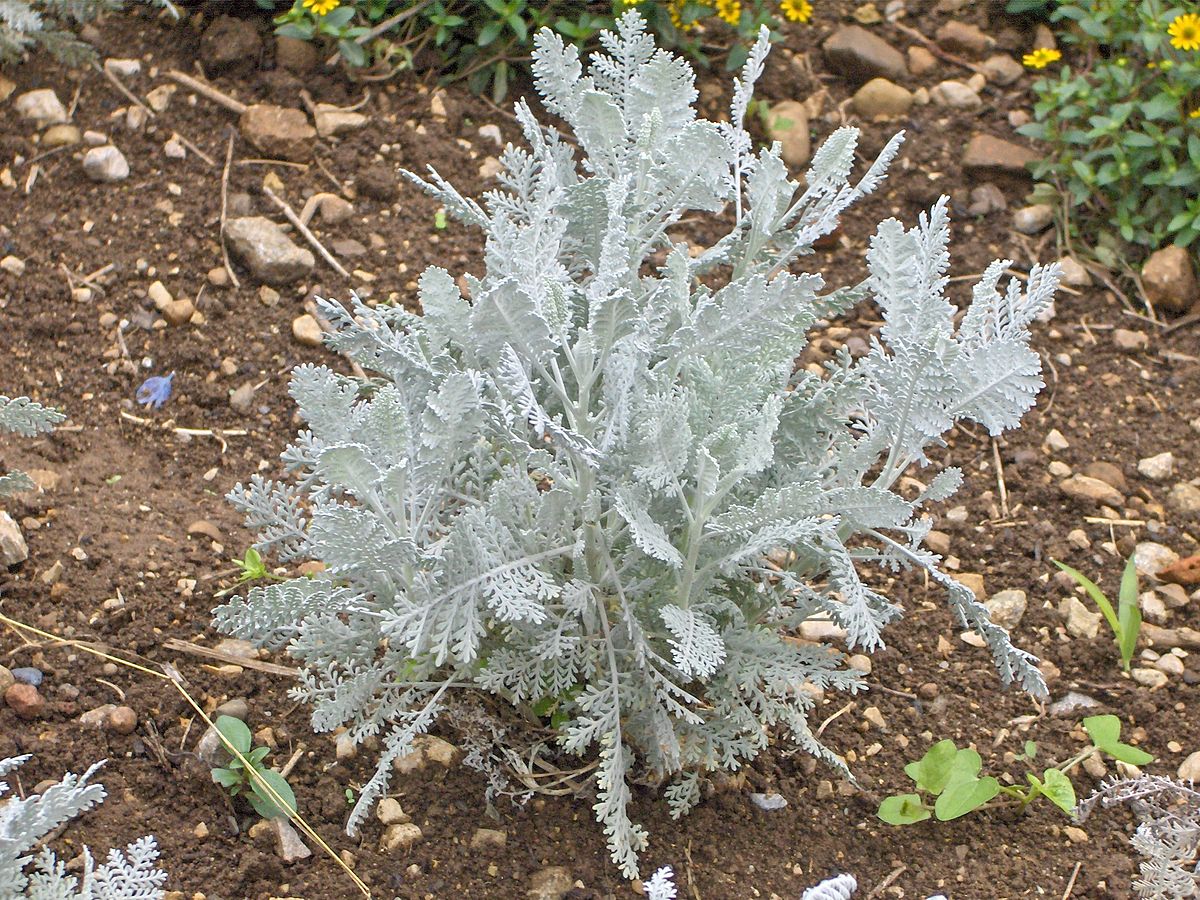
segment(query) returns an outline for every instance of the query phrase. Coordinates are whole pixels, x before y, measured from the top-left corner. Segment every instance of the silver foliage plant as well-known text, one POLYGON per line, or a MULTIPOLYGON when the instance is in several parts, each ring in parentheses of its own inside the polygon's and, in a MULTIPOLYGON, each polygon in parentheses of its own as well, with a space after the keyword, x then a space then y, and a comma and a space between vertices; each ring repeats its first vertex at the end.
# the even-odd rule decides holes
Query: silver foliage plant
POLYGON ((1183 900, 1200 896, 1200 792, 1194 785, 1160 776, 1142 775, 1136 778, 1115 780, 1108 783, 1079 806, 1079 817, 1084 820, 1100 805, 1108 807, 1123 803, 1130 804, 1138 818, 1139 824, 1130 842, 1141 856, 1140 875, 1132 886, 1142 900, 1183 900))
MULTIPOLYGON (((61 412, 41 405, 25 397, 10 398, 0 395, 0 432, 10 432, 29 437, 53 430, 54 426, 63 421, 65 417, 61 412)), ((0 498, 21 492, 35 489, 36 485, 25 473, 18 471, 0 474, 0 498)))
POLYGON ((255 590, 215 610, 218 628, 269 646, 285 646, 307 669, 296 695, 312 703, 317 731, 345 726, 352 741, 383 734, 382 758, 347 823, 353 835, 387 787, 392 761, 432 724, 453 692, 481 689, 552 716, 563 751, 598 754, 596 813, 619 868, 633 878, 648 835, 629 816, 632 776, 662 783, 674 817, 698 802, 702 772, 736 769, 757 755, 775 732, 844 772, 844 762, 811 734, 809 685, 855 692, 861 683, 838 652, 785 639, 805 620, 827 616, 846 630, 850 646, 874 650, 902 610, 860 579, 859 566, 924 569, 946 591, 963 624, 985 638, 1004 681, 1045 693, 1034 659, 1013 646, 968 589, 942 573, 922 542, 930 527, 920 508, 954 493, 962 475, 947 468, 911 501, 891 489, 958 420, 979 422, 995 435, 1016 425, 1042 386, 1039 358, 1028 346, 1028 325, 1052 298, 1056 269, 1034 267, 1025 290, 1015 281, 998 288, 1007 260, 989 266, 957 331, 954 306, 945 299, 948 229, 945 198, 912 228, 886 220, 871 241, 867 281, 835 290, 797 265, 849 205, 877 187, 902 142, 897 135, 860 179, 852 183, 857 131, 839 128, 816 152, 804 188, 789 178, 778 147, 755 150, 742 122, 769 46, 764 32, 737 82, 729 122, 698 120, 691 67, 661 49, 631 10, 583 70, 577 51, 548 30, 537 36, 534 71, 546 108, 567 123, 575 140, 541 127, 524 101, 515 106, 528 146, 506 148, 502 186, 478 203, 461 195, 434 170, 419 184, 486 237, 486 275, 467 278, 469 302, 446 270, 431 266, 420 279, 421 318, 396 307, 322 304, 338 331, 328 342, 374 374, 363 381, 314 365, 296 369, 290 390, 308 424, 284 455, 294 484, 254 478, 229 495, 259 535, 259 550, 325 562, 325 573, 255 590), (870 297, 886 319, 880 340, 857 362, 843 351, 818 375, 794 367, 810 328, 870 297), (668 234, 686 216, 725 211, 732 223, 724 237, 695 256, 668 234))
MULTIPOLYGON (((104 787, 88 782, 103 763, 96 763, 81 776, 70 773, 40 794, 0 800, 0 897, 33 900, 161 900, 167 875, 155 865, 159 854, 153 837, 144 837, 128 845, 124 851, 110 850, 106 861, 98 864, 85 845, 82 850, 82 869, 78 877, 67 873, 64 863, 46 846, 35 856, 31 854, 35 845, 53 830, 102 802, 105 797, 104 787)), ((29 759, 28 755, 0 760, 0 777, 7 775, 29 759)), ((0 799, 9 791, 8 784, 0 780, 0 799)))

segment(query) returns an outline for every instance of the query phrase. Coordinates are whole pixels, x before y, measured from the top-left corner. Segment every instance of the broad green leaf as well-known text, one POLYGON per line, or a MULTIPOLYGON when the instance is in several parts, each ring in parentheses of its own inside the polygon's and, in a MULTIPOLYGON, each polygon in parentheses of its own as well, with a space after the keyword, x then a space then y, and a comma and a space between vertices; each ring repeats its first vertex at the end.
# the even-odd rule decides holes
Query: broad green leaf
POLYGON ((935 815, 941 821, 949 821, 979 808, 995 797, 999 793, 1000 787, 999 782, 994 777, 988 776, 981 779, 972 777, 952 781, 938 798, 935 804, 935 815))
POLYGON ((1076 796, 1073 785, 1067 776, 1060 770, 1056 768, 1047 768, 1043 774, 1044 782, 1040 788, 1040 792, 1066 813, 1072 814, 1076 805, 1076 796))
POLYGON ((250 752, 252 744, 252 736, 247 726, 239 719, 225 715, 219 716, 214 724, 217 729, 238 751, 244 755, 250 752))
POLYGON ((273 770, 265 769, 258 773, 269 785, 286 805, 287 809, 282 809, 271 798, 264 788, 255 780, 251 783, 252 793, 249 798, 256 811, 264 818, 272 818, 294 814, 296 807, 295 795, 283 776, 273 770))
POLYGON ((930 818, 931 813, 923 804, 919 795, 915 794, 904 794, 887 797, 881 803, 877 813, 878 818, 889 824, 896 825, 902 825, 913 824, 930 818))
POLYGON ((904 767, 904 771, 915 782, 918 789, 936 795, 944 789, 952 773, 951 765, 958 751, 952 740, 947 739, 934 744, 919 761, 911 762, 904 767))
POLYGON ((250 752, 247 756, 248 761, 253 765, 257 767, 270 752, 270 748, 265 746, 264 746, 256 748, 250 752))
POLYGON ((1141 766, 1153 761, 1154 757, 1138 748, 1122 743, 1119 739, 1121 724, 1116 715, 1101 715, 1086 718, 1082 721, 1084 726, 1096 747, 1113 758, 1131 765, 1141 766))
POLYGON ((227 768, 214 768, 211 773, 214 782, 228 789, 233 787, 241 782, 242 778, 240 772, 227 768))

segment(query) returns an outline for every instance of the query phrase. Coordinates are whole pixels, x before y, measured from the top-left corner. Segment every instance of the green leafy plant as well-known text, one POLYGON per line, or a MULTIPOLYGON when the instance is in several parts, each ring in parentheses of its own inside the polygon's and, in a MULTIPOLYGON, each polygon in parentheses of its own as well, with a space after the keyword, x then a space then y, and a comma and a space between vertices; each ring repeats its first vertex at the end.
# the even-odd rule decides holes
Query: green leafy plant
MULTIPOLYGON (((505 96, 516 67, 524 67, 530 56, 533 35, 541 28, 550 28, 580 47, 594 47, 601 32, 614 28, 617 15, 636 7, 664 47, 677 48, 706 65, 714 47, 726 47, 725 64, 730 71, 742 67, 761 26, 776 30, 779 20, 808 21, 812 5, 805 0, 614 0, 610 3, 583 3, 563 0, 292 0, 288 9, 276 17, 276 33, 305 40, 325 40, 336 45, 338 53, 352 66, 364 66, 374 61, 410 68, 419 54, 435 57, 445 81, 465 79, 477 93, 489 89, 496 102, 505 96)), ((277 0, 257 0, 261 7, 274 11, 277 0)))
POLYGON ((1118 595, 1118 604, 1115 610, 1109 599, 1097 585, 1077 570, 1057 560, 1052 560, 1056 566, 1069 575, 1084 588, 1101 612, 1113 633, 1120 655, 1124 671, 1130 671, 1132 658, 1135 651, 1142 621, 1139 603, 1139 584, 1135 561, 1131 555, 1124 569, 1118 595))
MULTIPOLYGON (((910 825, 935 817, 940 821, 949 821, 986 807, 998 796, 1004 796, 1022 811, 1041 796, 1071 816, 1076 806, 1076 793, 1067 773, 1092 755, 1102 753, 1132 765, 1144 765, 1154 759, 1148 753, 1120 741, 1120 720, 1112 714, 1085 718, 1082 723, 1093 743, 1065 763, 1045 768, 1040 776, 1031 771, 1025 773, 1026 785, 1004 783, 990 775, 981 776, 982 762, 978 752, 969 748, 959 748, 949 739, 934 744, 921 759, 907 764, 903 770, 914 782, 917 791, 886 797, 876 813, 880 819, 892 825, 910 825)), ((1023 752, 1015 761, 1032 762, 1038 752, 1035 743, 1027 741, 1023 752)))
POLYGON ((1104 263, 1113 267, 1123 256, 1125 243, 1153 250, 1167 242, 1188 246, 1200 235, 1200 183, 1195 174, 1200 166, 1200 39, 1191 40, 1193 26, 1200 33, 1200 20, 1184 6, 1164 4, 1158 0, 1082 0, 1060 4, 1050 19, 1069 26, 1058 35, 1071 62, 1035 82, 1034 121, 1020 128, 1020 132, 1049 144, 1047 158, 1033 165, 1034 176, 1043 182, 1033 199, 1060 204, 1064 223, 1089 246, 1101 237, 1097 252, 1104 263))
POLYGON ((237 751, 226 766, 214 768, 211 773, 213 781, 227 790, 231 797, 244 795, 256 812, 265 819, 294 814, 296 807, 296 798, 285 778, 277 772, 264 766, 263 761, 270 751, 268 747, 253 748, 252 735, 243 721, 231 716, 219 716, 214 725, 226 743, 226 747, 237 751), (283 803, 285 808, 281 808, 264 785, 268 786, 283 803))

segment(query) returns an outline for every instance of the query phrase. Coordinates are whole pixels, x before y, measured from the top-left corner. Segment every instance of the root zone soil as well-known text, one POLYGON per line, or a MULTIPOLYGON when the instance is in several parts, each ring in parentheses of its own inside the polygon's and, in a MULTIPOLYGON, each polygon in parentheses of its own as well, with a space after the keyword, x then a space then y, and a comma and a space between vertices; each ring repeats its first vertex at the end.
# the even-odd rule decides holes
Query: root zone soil
MULTIPOLYGON (((67 101, 78 92, 74 123, 112 134, 133 167, 128 181, 104 186, 85 180, 74 149, 45 156, 28 192, 24 188, 39 148, 13 114, 0 123, 0 167, 11 165, 19 189, 0 192, 0 243, 28 265, 24 276, 0 281, 0 390, 32 396, 68 411, 69 425, 40 440, 4 439, 0 467, 42 471, 43 490, 13 499, 7 509, 23 524, 32 555, 0 585, 0 611, 21 621, 183 673, 189 691, 210 709, 229 698, 246 698, 252 730, 271 729, 276 764, 300 751, 291 779, 304 816, 382 898, 524 897, 540 869, 563 865, 575 881, 572 898, 633 896, 610 863, 587 797, 541 797, 486 814, 481 776, 459 765, 396 778, 392 790, 424 834, 408 852, 380 853, 381 825, 372 819, 358 841, 344 836, 347 792, 370 776, 370 753, 338 761, 331 736, 313 734, 284 677, 245 669, 236 673, 164 647, 168 638, 213 646, 208 614, 249 538, 222 495, 253 472, 279 476, 278 454, 298 425, 286 390, 288 370, 301 361, 344 362, 292 341, 290 323, 312 296, 346 297, 351 286, 320 265, 303 286, 272 295, 240 269, 241 290, 206 285, 205 272, 222 264, 216 236, 229 113, 182 90, 144 132, 128 132, 114 112, 128 103, 100 75, 39 59, 8 73, 21 91, 52 86, 67 101), (195 298, 206 322, 168 329, 145 294, 157 278, 177 297, 195 298), (132 396, 144 377, 173 371, 176 394, 158 413, 133 406, 132 396), (219 162, 165 159, 160 148, 174 130, 219 162), (68 280, 113 265, 88 301, 73 300, 68 280), (480 826, 507 832, 502 849, 469 848, 480 826), (230 391, 255 386, 249 406, 232 408, 230 391), (120 343, 112 317, 132 323, 120 343)), ((912 577, 886 583, 908 614, 874 662, 865 697, 828 697, 813 716, 830 746, 848 755, 859 786, 843 785, 805 758, 774 747, 745 772, 744 786, 714 792, 688 819, 674 823, 651 788, 638 790, 635 814, 652 833, 645 871, 670 864, 686 898, 793 897, 836 871, 854 872, 866 897, 1001 898, 1131 896, 1130 819, 1118 810, 1086 823, 1087 842, 1072 843, 1056 810, 1000 811, 894 829, 873 816, 880 798, 909 786, 901 767, 941 737, 978 747, 988 772, 1024 772, 1004 759, 1035 739, 1041 761, 1066 759, 1082 745, 1076 717, 1052 717, 1018 692, 1001 690, 985 653, 966 644, 938 594, 912 577), (746 790, 779 792, 789 806, 769 813, 750 804, 746 790), (869 706, 880 709, 883 729, 863 719, 869 706)), ((1148 769, 1169 774, 1200 742, 1190 685, 1200 668, 1152 692, 1120 676, 1107 641, 1066 640, 1054 608, 1063 593, 1049 576, 1048 556, 1066 559, 1114 588, 1120 559, 1147 530, 1086 521, 1095 513, 1061 497, 1046 469, 1045 433, 1057 427, 1072 445, 1054 457, 1077 469, 1099 458, 1122 467, 1146 522, 1165 491, 1135 475, 1136 459, 1170 448, 1183 474, 1200 468, 1189 420, 1200 414, 1196 330, 1156 337, 1141 355, 1118 354, 1106 335, 1111 326, 1140 327, 1105 290, 1090 288, 1060 297, 1057 316, 1036 338, 1051 383, 1022 429, 998 444, 1009 511, 1004 516, 991 442, 982 433, 959 429, 937 461, 962 465, 968 480, 943 522, 961 571, 983 575, 987 590, 1027 590, 1030 609, 1013 637, 1060 670, 1051 692, 1085 691, 1160 759, 1148 769), (1082 528, 1094 546, 1085 553, 1065 541, 1071 529, 1082 528)), ((203 728, 170 684, 7 629, 0 636, 0 663, 42 668, 47 711, 31 723, 0 707, 0 757, 33 753, 19 776, 22 790, 103 758, 107 803, 70 825, 51 845, 68 860, 87 842, 96 852, 154 833, 174 891, 210 898, 351 898, 359 894, 333 861, 319 854, 288 865, 246 833, 254 817, 225 798, 192 752, 203 728), (139 714, 139 728, 128 737, 80 727, 77 716, 104 703, 125 703, 139 714)), ((353 282, 376 298, 415 304, 415 277, 431 262, 459 272, 481 270, 479 236, 457 226, 435 229, 433 204, 396 178, 398 167, 434 164, 473 194, 486 188, 478 166, 497 149, 477 129, 491 122, 515 140, 512 119, 456 87, 445 91, 446 117, 432 116, 428 88, 409 75, 372 90, 366 129, 316 147, 318 163, 308 166, 234 164, 229 187, 257 214, 279 217, 260 189, 266 176, 297 209, 312 192, 339 189, 354 202, 352 219, 317 231, 353 267, 374 277, 353 282)), ((864 158, 902 124, 911 137, 885 188, 847 218, 842 242, 809 262, 834 284, 857 281, 866 238, 880 217, 914 218, 943 192, 963 208, 972 183, 958 168, 962 141, 975 129, 1009 137, 1006 112, 1027 102, 1025 78, 1011 89, 988 89, 985 108, 969 115, 917 106, 906 123, 864 124, 864 158)), ((850 87, 821 71, 817 43, 845 20, 851 5, 828 3, 773 56, 759 95, 773 102, 827 89, 831 110, 850 87)), ((144 60, 132 87, 144 95, 168 68, 193 69, 200 32, 126 16, 99 25, 101 53, 144 60)), ((1053 260, 1057 248, 1013 235, 1003 214, 974 221, 958 216, 952 276, 976 274, 995 256, 1053 260)), ((240 99, 294 104, 302 86, 327 103, 353 103, 362 90, 337 76, 298 79, 272 66, 269 51, 259 69, 215 83, 240 99)), ((1152 539, 1194 553, 1196 524, 1167 518, 1152 539)), ((710 72, 700 86, 706 115, 718 115, 728 94, 724 76, 710 72)), ((912 2, 909 19, 930 33, 948 17, 912 2)), ((838 327, 868 338, 875 323, 866 305, 838 327)), ((1195 608, 1184 607, 1171 624, 1200 626, 1195 608)), ((1013 206, 1028 186, 1001 184, 1013 206)), ((945 66, 919 84, 961 74, 945 66)), ((884 26, 882 33, 902 48, 911 41, 884 26)), ((1094 784, 1080 772, 1076 787, 1085 795, 1094 784)), ((815 123, 820 139, 835 123, 815 123)))

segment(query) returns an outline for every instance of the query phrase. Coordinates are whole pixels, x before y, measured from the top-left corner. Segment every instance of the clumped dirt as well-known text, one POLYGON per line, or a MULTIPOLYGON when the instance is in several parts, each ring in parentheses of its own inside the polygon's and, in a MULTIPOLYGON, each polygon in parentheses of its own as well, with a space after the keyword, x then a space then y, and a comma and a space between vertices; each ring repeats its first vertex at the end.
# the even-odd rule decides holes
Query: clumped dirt
MULTIPOLYGON (((246 698, 252 729, 271 728, 275 763, 300 754, 290 778, 305 816, 381 898, 521 897, 544 866, 565 866, 576 880, 574 899, 632 895, 610 863, 586 798, 546 797, 484 813, 482 776, 462 766, 418 772, 393 784, 425 838, 406 853, 379 853, 380 825, 372 819, 357 842, 343 835, 348 789, 370 777, 370 753, 338 762, 331 736, 313 734, 283 675, 238 671, 164 646, 169 638, 213 647, 209 612, 250 538, 222 495, 253 472, 279 476, 278 454, 298 425, 286 388, 289 369, 300 362, 345 363, 291 339, 291 322, 313 296, 346 297, 352 285, 379 300, 415 304, 415 277, 431 262, 457 273, 481 271, 479 236, 456 226, 435 228, 435 206, 395 173, 432 163, 473 195, 488 187, 477 169, 497 149, 477 132, 487 122, 516 139, 512 118, 455 86, 445 92, 446 118, 432 116, 428 86, 411 74, 370 88, 366 129, 317 146, 314 166, 234 164, 228 185, 254 212, 279 218, 260 186, 273 173, 293 207, 315 191, 337 190, 354 202, 350 220, 316 230, 325 242, 356 240, 363 252, 343 262, 373 277, 346 283, 320 262, 307 282, 273 297, 241 269, 241 290, 207 284, 206 273, 219 265, 220 179, 232 115, 183 89, 143 132, 128 132, 115 114, 129 102, 93 69, 70 71, 42 58, 9 72, 19 91, 48 86, 75 103, 75 124, 112 134, 133 167, 129 180, 106 186, 85 179, 75 149, 41 156, 28 128, 7 112, 0 124, 0 168, 10 167, 19 187, 0 191, 0 250, 27 262, 22 278, 0 275, 0 389, 64 408, 70 421, 51 436, 0 442, 0 467, 42 470, 44 489, 7 504, 29 539, 31 558, 0 583, 0 611, 54 634, 97 643, 155 670, 169 662, 209 711, 228 698, 246 698), (146 294, 154 279, 197 304, 204 324, 166 327, 146 294), (161 411, 146 411, 131 399, 144 377, 174 371, 175 394, 161 411), (214 159, 167 160, 161 148, 176 131, 214 159), (503 849, 468 849, 479 826, 506 831, 503 849), (89 300, 72 299, 81 277, 111 265, 89 300), (246 384, 257 388, 244 411, 230 406, 229 393, 246 384)), ((1086 823, 1087 843, 1071 843, 1057 810, 996 810, 955 821, 892 829, 873 816, 880 798, 908 786, 901 766, 942 737, 977 746, 990 773, 1024 774, 1010 756, 1035 739, 1039 762, 1067 759, 1083 744, 1076 716, 1054 717, 1019 692, 1001 690, 985 652, 967 645, 937 591, 910 576, 880 581, 908 615, 874 659, 868 695, 826 698, 813 718, 829 745, 848 755, 858 789, 783 747, 764 754, 744 776, 749 789, 782 793, 788 807, 764 813, 738 788, 714 792, 689 818, 673 823, 652 789, 639 790, 635 812, 653 835, 646 866, 673 865, 683 898, 793 897, 820 878, 850 870, 870 897, 1017 898, 1130 896, 1129 818, 1115 811, 1086 823), (875 705, 887 727, 863 719, 875 705)), ((1022 428, 994 445, 982 431, 958 429, 934 462, 960 464, 968 480, 939 521, 961 572, 983 575, 987 591, 1023 588, 1030 600, 1015 640, 1059 669, 1051 694, 1082 691, 1122 718, 1127 734, 1159 758, 1147 770, 1170 774, 1200 743, 1193 693, 1200 666, 1151 691, 1120 675, 1109 641, 1068 639, 1055 609, 1065 590, 1050 577, 1052 556, 1095 574, 1110 590, 1134 541, 1155 540, 1185 555, 1197 552, 1197 524, 1162 508, 1168 487, 1137 475, 1138 458, 1171 449, 1182 481, 1200 471, 1194 420, 1200 413, 1200 352, 1194 327, 1162 336, 1155 325, 1129 315, 1111 291, 1094 286, 1059 296, 1056 319, 1036 329, 1049 385, 1022 428), (1099 459, 1122 468, 1131 498, 1117 523, 1062 495, 1046 467, 1053 458, 1077 471, 1099 459), (1150 346, 1132 355, 1114 349, 1112 327, 1146 331, 1150 346), (1042 441, 1056 427, 1071 445, 1051 456, 1042 441), (1087 533, 1089 551, 1067 543, 1073 528, 1087 533)), ((188 898, 357 897, 347 877, 323 854, 289 865, 247 834, 253 815, 227 800, 192 753, 203 726, 170 683, 13 630, 0 631, 0 664, 43 669, 46 714, 31 723, 0 707, 0 756, 35 754, 20 774, 21 789, 103 758, 108 800, 52 841, 64 858, 155 834, 170 874, 168 888, 188 898), (104 703, 126 703, 139 714, 137 731, 127 736, 80 727, 77 716, 104 703)), ((864 161, 901 125, 910 137, 886 187, 849 215, 840 242, 804 262, 836 284, 858 281, 867 238, 878 219, 892 214, 910 222, 943 192, 958 210, 952 277, 975 275, 994 257, 1012 256, 1018 270, 1059 255, 1052 233, 1039 241, 1013 234, 1003 212, 972 221, 964 212, 972 182, 959 167, 962 144, 976 130, 1012 137, 1006 114, 1029 104, 1025 77, 1011 88, 987 88, 984 108, 967 114, 918 105, 904 123, 864 124, 864 161)), ((857 4, 828 2, 773 55, 759 95, 772 102, 827 90, 829 116, 814 124, 819 140, 842 119, 851 87, 824 71, 818 45, 857 4)), ((170 67, 193 71, 199 28, 128 15, 98 25, 101 53, 144 60, 130 87, 144 95, 170 67)), ((299 79, 273 67, 269 50, 258 69, 214 82, 237 98, 297 105, 300 87, 326 103, 354 103, 368 86, 325 75, 299 79)), ((986 27, 1009 52, 1023 49, 1028 37, 977 4, 957 15, 986 27)), ((929 34, 950 17, 930 3, 910 2, 909 23, 929 34)), ((703 75, 704 112, 718 116, 728 92, 723 74, 703 75)), ((838 326, 867 339, 878 322, 865 306, 838 326)), ((1171 624, 1200 627, 1195 602, 1174 612, 1171 624)), ((910 87, 967 74, 946 63, 910 87)), ((878 32, 902 49, 912 38, 884 24, 878 32)), ((1011 209, 1029 185, 1002 183, 1011 209)), ((965 300, 971 281, 954 282, 955 300, 965 300)), ((233 157, 240 162, 255 156, 240 140, 233 157)), ((1094 782, 1081 771, 1076 786, 1085 795, 1094 782)))

